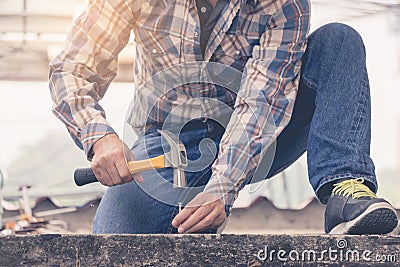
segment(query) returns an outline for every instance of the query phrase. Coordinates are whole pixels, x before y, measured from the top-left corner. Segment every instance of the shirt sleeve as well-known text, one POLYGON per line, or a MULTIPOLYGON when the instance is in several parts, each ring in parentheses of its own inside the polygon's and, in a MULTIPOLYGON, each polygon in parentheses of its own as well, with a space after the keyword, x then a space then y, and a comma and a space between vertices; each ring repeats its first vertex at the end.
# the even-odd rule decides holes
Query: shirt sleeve
POLYGON ((62 51, 50 64, 49 85, 53 103, 53 112, 65 125, 77 145, 84 150, 89 159, 91 159, 90 149, 96 141, 105 135, 115 132, 106 120, 105 112, 98 102, 104 95, 109 85, 116 75, 118 54, 128 43, 131 29, 135 20, 135 7, 134 0, 127 1, 115 0, 92 0, 86 9, 74 22, 62 51))
POLYGON ((230 208, 244 184, 251 179, 262 156, 290 121, 297 92, 301 65, 301 59, 305 51, 307 35, 309 30, 310 9, 308 0, 288 0, 276 14, 272 15, 269 21, 268 30, 260 37, 260 45, 254 47, 252 54, 246 65, 240 89, 237 95, 233 113, 220 144, 220 150, 217 158, 212 167, 212 175, 209 182, 206 186, 205 191, 222 198, 224 205, 230 208))

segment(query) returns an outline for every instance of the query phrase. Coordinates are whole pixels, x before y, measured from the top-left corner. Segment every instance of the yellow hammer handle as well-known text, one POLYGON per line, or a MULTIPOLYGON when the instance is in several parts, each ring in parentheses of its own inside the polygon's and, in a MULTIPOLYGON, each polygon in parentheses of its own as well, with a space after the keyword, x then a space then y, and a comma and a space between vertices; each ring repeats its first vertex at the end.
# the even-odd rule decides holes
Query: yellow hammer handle
POLYGON ((147 170, 162 168, 164 168, 164 155, 159 155, 161 156, 154 157, 154 158, 136 161, 129 161, 128 163, 128 167, 130 171, 132 174, 140 172, 147 170))

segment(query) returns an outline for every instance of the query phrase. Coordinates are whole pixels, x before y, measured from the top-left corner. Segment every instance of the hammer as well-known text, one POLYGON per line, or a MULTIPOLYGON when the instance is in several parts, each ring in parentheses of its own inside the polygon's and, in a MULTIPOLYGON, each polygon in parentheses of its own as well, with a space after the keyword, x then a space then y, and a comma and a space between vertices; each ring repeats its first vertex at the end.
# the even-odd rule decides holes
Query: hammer
MULTIPOLYGON (((169 131, 165 130, 158 130, 159 133, 166 139, 170 146, 170 151, 162 155, 153 158, 142 160, 135 161, 131 161, 127 162, 129 171, 132 174, 152 169, 156 169, 170 167, 174 168, 173 177, 173 188, 179 188, 186 187, 186 179, 184 170, 187 166, 187 156, 185 147, 183 143, 174 134, 169 131)), ((74 180, 76 185, 80 186, 95 182, 99 182, 98 181, 91 168, 82 168, 74 170, 74 180)), ((179 209, 181 209, 181 205, 179 202, 179 209)))

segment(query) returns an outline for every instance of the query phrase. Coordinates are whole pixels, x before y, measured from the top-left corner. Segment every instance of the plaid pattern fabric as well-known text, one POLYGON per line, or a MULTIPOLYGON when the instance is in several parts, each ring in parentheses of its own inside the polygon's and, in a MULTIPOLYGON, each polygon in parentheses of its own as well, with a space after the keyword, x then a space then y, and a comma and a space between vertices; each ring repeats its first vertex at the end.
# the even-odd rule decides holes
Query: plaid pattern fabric
MULTIPOLYGON (((169 115, 184 121, 192 116, 213 117, 224 112, 214 101, 195 102, 197 98, 204 98, 221 102, 232 108, 233 114, 221 143, 218 157, 213 166, 213 174, 206 188, 208 192, 222 196, 226 205, 231 205, 244 181, 252 175, 262 154, 273 142, 290 120, 297 91, 302 56, 305 50, 309 26, 310 0, 233 0, 225 7, 211 35, 203 58, 200 47, 200 25, 194 0, 94 0, 73 24, 62 52, 50 64, 50 89, 54 104, 53 113, 64 122, 77 145, 84 149, 89 159, 92 145, 100 138, 114 131, 106 120, 104 111, 98 103, 116 74, 118 54, 127 43, 131 32, 134 32, 135 48, 134 79, 135 89, 134 108, 129 121, 134 128, 140 130, 148 123, 163 123, 169 115), (197 83, 190 79, 170 90, 165 84, 171 84, 170 77, 183 72, 185 77, 198 76, 198 69, 189 67, 177 68, 180 64, 199 61, 214 62, 233 68, 244 75, 236 94, 212 84, 197 83), (184 110, 175 108, 189 102, 193 102, 184 110), (154 75, 164 70, 171 75, 154 75), (271 129, 271 122, 276 126, 271 129)), ((217 76, 221 73, 206 74, 217 76)))

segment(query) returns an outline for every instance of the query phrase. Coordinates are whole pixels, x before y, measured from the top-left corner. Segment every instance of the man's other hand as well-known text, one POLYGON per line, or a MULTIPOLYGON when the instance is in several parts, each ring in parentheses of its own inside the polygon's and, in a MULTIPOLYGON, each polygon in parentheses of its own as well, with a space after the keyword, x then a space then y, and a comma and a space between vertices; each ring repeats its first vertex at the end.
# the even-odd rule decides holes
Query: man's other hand
POLYGON ((101 184, 108 186, 113 186, 130 182, 134 179, 139 182, 143 182, 143 177, 139 173, 131 175, 127 164, 127 160, 134 160, 133 156, 124 142, 122 142, 116 134, 108 134, 97 141, 93 146, 94 155, 92 159, 91 167, 96 177, 101 184))
POLYGON ((216 197, 206 192, 202 192, 197 195, 181 212, 179 212, 172 222, 172 225, 177 228, 179 233, 193 233, 212 228, 216 228, 222 225, 226 219, 226 215, 223 203, 222 203, 221 199, 216 199, 216 197))

